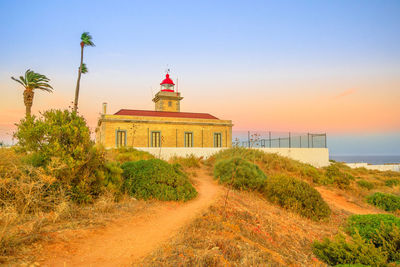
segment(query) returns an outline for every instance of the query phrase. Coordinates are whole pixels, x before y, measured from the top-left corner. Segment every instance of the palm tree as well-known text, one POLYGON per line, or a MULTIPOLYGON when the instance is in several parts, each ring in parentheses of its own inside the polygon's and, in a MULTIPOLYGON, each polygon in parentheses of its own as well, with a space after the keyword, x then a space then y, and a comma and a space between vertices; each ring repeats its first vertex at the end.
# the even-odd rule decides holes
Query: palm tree
POLYGON ((81 36, 81 44, 80 42, 81 50, 81 57, 80 66, 78 72, 78 76, 75 94, 74 109, 75 113, 77 111, 78 107, 78 103, 80 84, 81 74, 85 72, 81 71, 83 70, 83 64, 84 66, 83 59, 83 55, 84 47, 87 46, 95 46, 93 42, 92 41, 92 36, 88 33, 90 32, 83 32, 81 36))
POLYGON ((21 84, 25 89, 23 93, 24 101, 24 103, 26 107, 26 117, 30 117, 31 115, 31 109, 33 104, 34 90, 38 89, 49 92, 52 92, 53 90, 52 86, 48 83, 50 79, 46 77, 46 76, 35 72, 29 69, 25 72, 25 76, 20 76, 19 79, 12 77, 10 78, 17 82, 21 84))

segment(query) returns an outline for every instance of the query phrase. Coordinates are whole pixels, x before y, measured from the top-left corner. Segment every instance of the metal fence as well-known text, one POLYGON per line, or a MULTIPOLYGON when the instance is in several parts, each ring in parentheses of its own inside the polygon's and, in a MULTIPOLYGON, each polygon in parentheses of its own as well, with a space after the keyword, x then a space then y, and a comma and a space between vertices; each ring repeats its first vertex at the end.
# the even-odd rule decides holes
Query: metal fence
POLYGON ((235 137, 234 132, 233 146, 246 147, 271 148, 327 148, 327 137, 326 133, 295 133, 289 132, 285 133, 279 132, 263 132, 247 131, 247 138, 242 135, 235 137))

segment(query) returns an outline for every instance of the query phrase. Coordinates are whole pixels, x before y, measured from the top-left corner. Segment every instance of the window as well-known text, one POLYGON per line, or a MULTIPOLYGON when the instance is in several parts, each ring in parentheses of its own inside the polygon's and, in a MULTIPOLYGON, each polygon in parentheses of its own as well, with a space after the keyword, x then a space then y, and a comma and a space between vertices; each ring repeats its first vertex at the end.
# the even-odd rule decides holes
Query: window
POLYGON ((168 101, 168 106, 171 107, 172 106, 172 102, 170 101, 168 101))
POLYGON ((214 133, 214 147, 222 147, 222 134, 220 133, 214 133))
POLYGON ((126 146, 126 130, 116 130, 116 147, 122 147, 126 146))
POLYGON ((184 146, 187 147, 193 147, 193 133, 191 132, 185 132, 184 139, 184 146))
POLYGON ((151 147, 160 147, 161 145, 161 132, 159 131, 152 131, 151 134, 151 147))

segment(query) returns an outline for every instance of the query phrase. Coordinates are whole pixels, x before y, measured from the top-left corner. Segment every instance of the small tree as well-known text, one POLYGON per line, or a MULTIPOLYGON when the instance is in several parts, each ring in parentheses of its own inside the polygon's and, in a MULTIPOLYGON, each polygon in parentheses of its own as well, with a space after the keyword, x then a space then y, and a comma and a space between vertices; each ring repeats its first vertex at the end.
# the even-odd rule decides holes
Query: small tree
POLYGON ((92 196, 98 194, 100 189, 100 183, 103 175, 104 157, 103 153, 94 147, 94 144, 90 137, 90 131, 84 118, 75 112, 71 112, 67 110, 50 110, 43 113, 37 118, 33 116, 22 120, 17 124, 18 128, 15 136, 18 141, 16 148, 18 152, 27 152, 28 161, 34 166, 43 168, 50 174, 56 178, 61 184, 69 189, 73 198, 79 202, 86 202, 90 201, 92 196))

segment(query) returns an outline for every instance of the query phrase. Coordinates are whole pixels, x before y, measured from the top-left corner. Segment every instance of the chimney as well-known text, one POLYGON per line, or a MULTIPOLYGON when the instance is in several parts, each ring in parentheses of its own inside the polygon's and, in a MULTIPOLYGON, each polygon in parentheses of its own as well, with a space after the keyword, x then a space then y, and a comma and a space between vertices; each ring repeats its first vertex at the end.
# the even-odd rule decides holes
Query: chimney
POLYGON ((102 107, 102 115, 106 115, 107 111, 107 103, 105 102, 103 102, 102 107))

